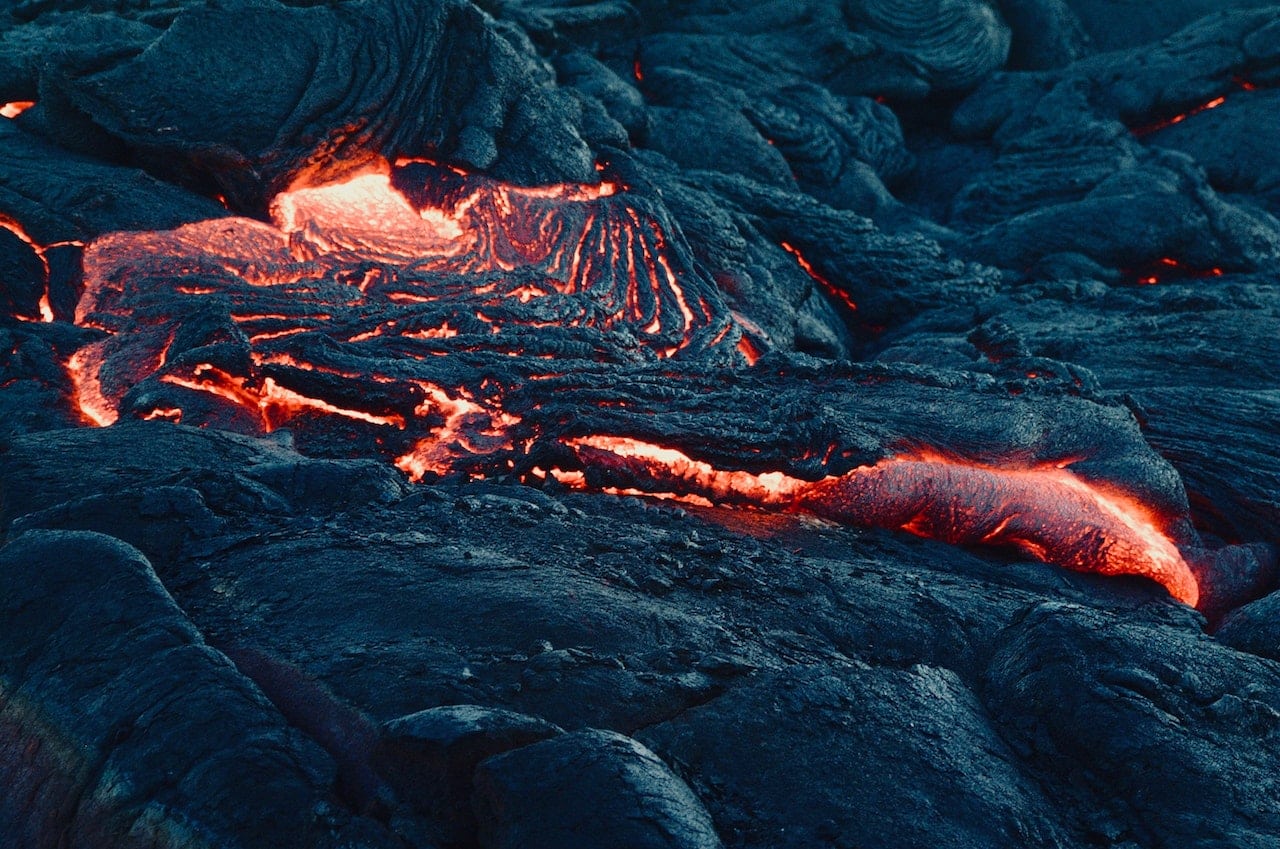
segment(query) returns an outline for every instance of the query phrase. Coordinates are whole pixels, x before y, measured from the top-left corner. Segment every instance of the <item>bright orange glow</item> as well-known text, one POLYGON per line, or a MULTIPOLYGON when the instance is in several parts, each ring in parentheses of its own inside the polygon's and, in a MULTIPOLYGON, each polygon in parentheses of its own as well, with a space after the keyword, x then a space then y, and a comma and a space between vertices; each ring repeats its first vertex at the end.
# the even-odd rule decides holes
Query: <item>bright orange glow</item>
POLYGON ((11 119, 15 118, 35 105, 35 101, 14 101, 5 103, 0 108, 0 117, 11 119))
MULTIPOLYGON (((323 279, 328 268, 367 300, 411 304, 491 293, 490 305, 505 299, 526 303, 555 294, 589 297, 612 310, 591 313, 586 323, 608 329, 622 321, 643 329, 641 342, 666 357, 688 345, 697 329, 711 321, 708 309, 696 306, 658 221, 629 204, 616 182, 517 187, 418 159, 400 159, 394 167, 383 161, 340 182, 317 186, 299 185, 279 194, 270 205, 272 225, 240 218, 215 219, 157 233, 119 233, 97 240, 85 256, 86 293, 76 311, 82 324, 95 312, 113 312, 112 302, 122 293, 108 278, 117 278, 142 255, 192 257, 190 270, 223 270, 258 286, 270 287, 323 279), (383 267, 411 267, 416 275, 442 272, 453 275, 525 272, 525 281, 489 282, 465 294, 455 289, 433 293, 426 283, 419 292, 405 291, 383 267), (362 271, 347 272, 348 265, 366 265, 362 271)), ((258 327, 254 338, 274 338, 288 328, 258 327)), ((287 319, 283 316, 237 314, 237 320, 287 319)), ((386 327, 368 332, 383 336, 386 327)), ((495 335, 503 326, 493 321, 495 335)))
MULTIPOLYGON (((50 269, 47 254, 47 250, 52 247, 71 245, 81 246, 82 242, 61 242, 48 245, 43 245, 35 241, 18 222, 0 214, 0 229, 6 229, 32 248, 40 261, 44 274, 45 282, 45 291, 41 296, 38 306, 39 320, 45 322, 51 322, 55 319, 48 290, 48 280, 50 269)), ((15 316, 23 320, 34 319, 37 316, 15 316)))
POLYGON ((73 386, 75 403, 85 424, 102 427, 112 425, 118 418, 116 407, 104 397, 98 376, 98 372, 102 359, 101 343, 96 343, 84 347, 71 356, 67 368, 73 386))
POLYGON ((269 429, 274 429, 304 411, 318 411, 372 424, 405 429, 405 419, 399 415, 377 415, 361 411, 339 407, 323 400, 308 397, 279 385, 272 378, 265 378, 258 404, 269 429))
POLYGON ((895 458, 817 483, 801 496, 799 505, 828 519, 903 529, 954 544, 1013 544, 1041 560, 1075 570, 1110 575, 1140 575, 1159 582, 1176 598, 1193 607, 1199 600, 1199 588, 1183 557, 1163 529, 1161 519, 1133 497, 1087 481, 1064 468, 995 468, 929 455, 895 458))
MULTIPOLYGON (((1220 107, 1227 102, 1227 95, 1220 95, 1192 108, 1163 120, 1131 129, 1134 135, 1142 137, 1179 124, 1193 117, 1220 107)), ((1237 76, 1231 81, 1242 91, 1254 91, 1258 89, 1258 85, 1237 76)))
POLYGON ((458 331, 451 327, 447 321, 437 328, 430 328, 425 330, 409 332, 402 334, 402 338, 417 339, 448 339, 458 336, 458 331))
POLYGON ((1215 267, 1208 269, 1197 269, 1171 257, 1163 257, 1153 264, 1154 271, 1145 271, 1137 275, 1136 282, 1140 285, 1157 285, 1168 279, 1199 279, 1223 276, 1224 272, 1222 268, 1215 267))
POLYGON ((149 421, 156 420, 169 421, 176 424, 181 423, 182 417, 182 410, 178 408, 157 408, 143 416, 143 420, 149 421))
POLYGON ((680 492, 700 495, 718 502, 752 503, 762 505, 786 505, 791 503, 804 485, 803 481, 778 472, 755 474, 749 472, 720 470, 705 462, 693 459, 680 451, 625 437, 609 436, 591 436, 568 440, 565 444, 581 457, 598 451, 625 461, 634 461, 626 464, 632 473, 671 485, 678 484, 680 492))
MULTIPOLYGON (((413 481, 454 474, 487 475, 518 467, 520 454, 552 440, 531 414, 525 423, 503 403, 541 375, 526 375, 523 362, 441 386, 430 356, 555 357, 568 346, 580 360, 601 356, 591 340, 610 330, 642 349, 640 362, 713 347, 753 365, 761 356, 769 336, 742 317, 728 318, 683 245, 662 229, 663 215, 614 184, 517 187, 418 159, 378 163, 336 184, 295 186, 272 201, 270 223, 234 217, 190 224, 165 232, 109 234, 90 245, 84 255, 85 292, 76 308, 76 322, 117 334, 79 350, 67 365, 81 417, 98 426, 114 423, 129 389, 149 378, 205 397, 178 394, 142 417, 178 421, 195 416, 255 432, 270 432, 298 418, 301 434, 314 422, 343 422, 337 433, 365 438, 349 421, 382 429, 370 435, 413 481), (193 367, 167 354, 178 333, 171 317, 134 314, 139 293, 152 300, 165 285, 185 300, 210 294, 229 304, 232 328, 220 317, 210 339, 235 339, 234 356, 220 353, 193 367), (588 339, 550 334, 544 350, 528 335, 543 327, 593 329, 588 339), (330 359, 333 345, 361 343, 330 359)), ((1161 582, 1176 598, 1195 605, 1200 591, 1159 518, 1130 495, 1079 478, 1066 466, 1000 468, 922 453, 904 455, 813 482, 783 472, 721 468, 678 449, 615 433, 562 438, 552 451, 568 468, 535 468, 529 478, 619 495, 644 495, 698 505, 732 505, 780 512, 799 511, 846 523, 902 530, 953 543, 1014 545, 1045 561, 1085 572, 1142 575, 1161 582)), ((793 244, 781 246, 827 295, 855 311, 851 296, 825 279, 793 244)), ((1149 277, 1188 271, 1166 257, 1149 277)), ((604 407, 639 406, 639 400, 626 396, 598 401, 604 407)), ((837 447, 824 441, 801 460, 831 456, 837 447)), ((46 294, 40 314, 53 318, 46 294)), ((44 250, 12 226, 44 258, 44 250)))
MULTIPOLYGON (((745 503, 777 509, 797 509, 843 523, 903 530, 953 544, 1015 545, 1038 559, 1078 571, 1110 575, 1139 575, 1162 583, 1174 598, 1194 607, 1200 599, 1199 585, 1156 514, 1130 495, 1084 480, 1066 468, 1068 462, 1033 468, 997 468, 926 453, 895 457, 812 483, 777 472, 759 474, 718 469, 675 450, 624 437, 594 435, 565 441, 586 468, 610 471, 606 477, 632 481, 632 486, 610 484, 600 489, 628 494, 660 493, 664 498, 704 499, 721 504, 745 503)), ((580 473, 551 470, 551 474, 566 485, 587 489, 589 479, 580 473)))
MULTIPOLYGON (((267 377, 257 386, 244 378, 235 376, 209 364, 200 364, 193 369, 191 378, 169 373, 162 376, 161 381, 190 390, 207 393, 223 399, 241 408, 255 413, 265 433, 275 430, 300 414, 307 412, 318 412, 376 425, 404 429, 406 425, 404 417, 397 414, 379 414, 338 406, 322 399, 312 398, 282 386, 272 378, 267 377)), ((296 365, 289 355, 279 355, 264 360, 279 364, 296 365)))
POLYGON ((509 448, 511 443, 507 433, 521 419, 500 410, 491 410, 465 398, 452 395, 440 386, 420 380, 417 384, 427 396, 427 400, 414 411, 419 417, 434 414, 444 417, 443 425, 435 429, 431 437, 419 441, 412 450, 396 459, 394 465, 416 482, 421 481, 428 472, 443 476, 455 470, 458 458, 488 454, 500 448, 509 448))

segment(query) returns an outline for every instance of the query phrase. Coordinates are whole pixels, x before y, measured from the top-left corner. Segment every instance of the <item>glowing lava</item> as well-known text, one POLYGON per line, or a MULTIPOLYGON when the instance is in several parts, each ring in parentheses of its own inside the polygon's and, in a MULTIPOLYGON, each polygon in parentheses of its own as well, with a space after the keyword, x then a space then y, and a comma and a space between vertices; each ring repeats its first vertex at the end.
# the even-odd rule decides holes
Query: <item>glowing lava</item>
MULTIPOLYGON (((52 248, 67 246, 84 246, 80 241, 66 241, 43 245, 34 240, 18 222, 0 214, 0 228, 8 231, 32 248, 41 264, 43 272, 45 289, 38 303, 39 320, 45 322, 53 322, 54 316, 49 290, 50 266, 47 252, 52 248)), ((14 316, 23 320, 34 319, 34 316, 14 316)))
POLYGON ((0 105, 0 117, 12 119, 17 117, 36 104, 32 101, 12 101, 0 105))
MULTIPOLYGON (((1179 113, 1153 123, 1131 128, 1131 132, 1138 137, 1143 137, 1182 123, 1188 119, 1223 106, 1227 101, 1228 95, 1236 92, 1228 92, 1227 94, 1219 95, 1179 113)), ((1248 92, 1255 91, 1260 87, 1256 84, 1240 77, 1234 77, 1232 82, 1237 92, 1241 91, 1248 92)))
POLYGON ((795 258, 800 267, 815 281, 824 292, 853 311, 857 311, 857 304, 847 292, 832 283, 817 271, 814 267, 798 249, 789 243, 783 241, 780 246, 795 258))
POLYGON ((627 494, 654 494, 691 503, 752 504, 773 509, 798 510, 843 523, 900 530, 954 544, 1014 545, 1040 560, 1080 572, 1147 577, 1161 584, 1178 600, 1195 607, 1201 597, 1198 582, 1158 516, 1134 497, 1085 480, 1064 467, 998 468, 926 453, 899 456, 812 483, 777 472, 759 473, 720 470, 675 450, 624 437, 592 436, 566 441, 586 471, 551 470, 550 474, 569 487, 627 494))
MULTIPOLYGON (((764 354, 765 332, 729 310, 714 282, 697 265, 659 207, 612 184, 518 187, 421 160, 400 160, 325 186, 297 186, 273 200, 270 223, 237 217, 198 222, 164 232, 116 233, 95 240, 84 253, 85 291, 74 311, 77 323, 102 329, 108 336, 78 350, 67 363, 76 403, 86 424, 107 426, 124 417, 188 422, 259 434, 289 426, 302 446, 310 433, 325 451, 380 452, 415 481, 456 474, 477 477, 519 469, 527 481, 554 479, 568 487, 783 512, 801 511, 844 523, 899 529, 953 543, 1011 545, 1072 570, 1151 577, 1188 605, 1200 600, 1199 586, 1158 516, 1127 494, 1090 482, 1061 466, 1004 469, 930 454, 902 455, 815 482, 779 472, 724 469, 675 449, 619 434, 573 435, 572 411, 545 422, 538 411, 554 400, 528 391, 548 374, 544 360, 564 361, 564 371, 649 365, 677 355, 712 357, 722 363, 754 363, 764 354), (535 449, 558 459, 533 466, 535 449)), ((849 295, 824 278, 793 245, 781 245, 826 294, 856 311, 849 295)), ((623 394, 596 401, 603 410, 633 403, 623 394)), ((44 251, 13 222, 0 221, 45 258, 44 251)), ((661 381, 678 380, 679 370, 662 365, 661 381)))
POLYGON ((1156 285, 1171 279, 1202 279, 1222 276, 1225 271, 1221 268, 1197 269, 1170 257, 1163 257, 1159 261, 1149 268, 1139 272, 1129 272, 1139 285, 1156 285))

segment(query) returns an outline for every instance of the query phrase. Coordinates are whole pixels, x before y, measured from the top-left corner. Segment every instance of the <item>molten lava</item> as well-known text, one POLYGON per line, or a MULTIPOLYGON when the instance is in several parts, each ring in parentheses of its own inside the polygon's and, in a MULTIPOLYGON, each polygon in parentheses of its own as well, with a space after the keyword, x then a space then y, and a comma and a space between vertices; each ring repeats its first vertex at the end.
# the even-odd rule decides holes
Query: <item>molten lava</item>
POLYGON ((587 472, 551 470, 560 483, 579 489, 595 488, 625 494, 652 494, 693 503, 752 504, 773 509, 799 510, 838 522, 904 531, 954 544, 1014 545, 1040 560, 1077 571, 1146 577, 1163 585, 1174 598, 1194 607, 1201 597, 1198 582, 1158 516, 1132 496, 1083 479, 1061 465, 1032 468, 999 468, 928 453, 906 454, 855 469, 843 475, 810 482, 776 472, 762 473, 720 470, 677 451, 624 437, 592 436, 566 441, 587 472))
POLYGON ((813 279, 826 294, 844 305, 852 311, 857 311, 857 304, 847 292, 832 283, 817 271, 814 267, 798 249, 789 243, 783 241, 780 246, 795 258, 800 267, 813 279))
POLYGON ((1241 92, 1250 92, 1258 90, 1259 85, 1240 77, 1233 77, 1232 84, 1236 87, 1236 91, 1219 95, 1186 110, 1150 124, 1135 127, 1131 127, 1131 133, 1140 138, 1182 123, 1188 119, 1223 106, 1227 101, 1230 94, 1241 92))
MULTIPOLYGON (((52 306, 49 285, 51 270, 48 251, 53 248, 68 246, 82 247, 83 243, 76 241, 66 241, 43 245, 34 240, 18 222, 0 214, 0 228, 8 231, 32 248, 41 265, 44 279, 44 291, 39 300, 38 307, 38 320, 45 322, 52 322, 55 318, 52 306)), ((13 317, 25 320, 37 320, 35 315, 17 315, 13 317)))
POLYGON ((1169 280, 1183 280, 1213 278, 1223 276, 1224 272, 1222 268, 1215 267, 1206 269, 1197 268, 1170 257, 1164 257, 1149 267, 1137 272, 1129 271, 1129 275, 1140 285, 1156 285, 1169 280))
MULTIPOLYGON (((571 488, 785 512, 800 511, 851 524, 900 529, 953 543, 1011 545, 1072 570, 1151 577, 1188 605, 1200 600, 1199 586, 1158 517, 1131 496, 1087 481, 1062 466, 1004 468, 926 454, 903 455, 816 481, 779 472, 724 469, 675 449, 619 434, 579 435, 539 413, 547 398, 529 390, 549 375, 545 360, 563 361, 562 374, 694 355, 733 365, 753 364, 764 354, 765 332, 731 310, 655 206, 611 183, 522 188, 421 160, 401 160, 333 184, 293 187, 270 204, 270 222, 231 217, 189 224, 168 232, 113 233, 91 242, 84 254, 84 293, 75 309, 76 322, 108 333, 75 353, 66 366, 84 423, 105 427, 124 417, 211 425, 260 435, 288 425, 304 447, 315 432, 324 450, 353 439, 352 452, 379 451, 415 481, 454 474, 478 477, 515 470, 531 483, 553 478, 571 488), (555 462, 532 463, 532 453, 549 451, 555 462)), ((857 305, 790 244, 781 245, 825 292, 854 311, 857 305)), ((44 251, 16 223, 0 221, 44 258, 44 251)), ((627 396, 600 398, 600 408, 629 406, 627 396)), ((1182 270, 1172 259, 1161 268, 1182 270)))
POLYGON ((0 105, 0 117, 12 119, 17 117, 36 104, 32 101, 12 101, 0 105))

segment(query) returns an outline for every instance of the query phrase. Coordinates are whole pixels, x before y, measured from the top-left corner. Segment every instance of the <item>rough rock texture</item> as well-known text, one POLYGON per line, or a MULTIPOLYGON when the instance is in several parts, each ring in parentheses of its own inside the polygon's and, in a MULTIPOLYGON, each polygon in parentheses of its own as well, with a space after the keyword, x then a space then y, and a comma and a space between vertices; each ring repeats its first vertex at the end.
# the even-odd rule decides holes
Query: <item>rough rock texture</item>
POLYGON ((0 8, 0 845, 28 849, 147 847, 796 847, 1226 847, 1278 845, 1280 445, 1279 143, 1280 6, 1263 2, 1072 0, 600 0, 20 0, 0 8))
POLYGON ((0 553, 0 591, 9 624, 1 649, 4 659, 2 719, 6 792, 0 805, 0 827, 14 846, 203 846, 210 839, 238 846, 394 845, 370 825, 365 836, 338 835, 338 824, 321 816, 334 766, 319 748, 288 727, 266 698, 222 655, 208 646, 169 596, 140 552, 101 533, 39 531, 19 536, 0 553))

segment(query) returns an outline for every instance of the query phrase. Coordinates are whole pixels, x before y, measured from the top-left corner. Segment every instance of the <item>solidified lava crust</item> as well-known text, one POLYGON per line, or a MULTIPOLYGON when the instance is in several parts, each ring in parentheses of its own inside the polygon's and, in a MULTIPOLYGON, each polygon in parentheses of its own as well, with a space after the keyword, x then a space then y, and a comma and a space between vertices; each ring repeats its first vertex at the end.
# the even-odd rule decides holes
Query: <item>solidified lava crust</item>
POLYGON ((1280 841, 1271 807, 1280 680, 1275 620, 1280 334, 1280 138, 1272 139, 1280 66, 1280 11, 1257 3, 1174 2, 1140 13, 1115 2, 998 0, 620 3, 239 0, 48 4, 29 0, 0 13, 0 609, 0 843, 21 847, 379 847, 1244 846, 1280 841))

